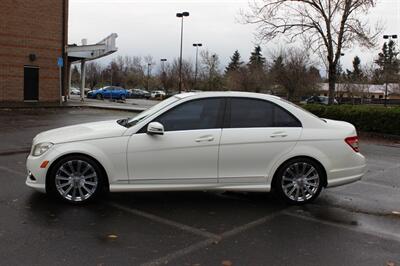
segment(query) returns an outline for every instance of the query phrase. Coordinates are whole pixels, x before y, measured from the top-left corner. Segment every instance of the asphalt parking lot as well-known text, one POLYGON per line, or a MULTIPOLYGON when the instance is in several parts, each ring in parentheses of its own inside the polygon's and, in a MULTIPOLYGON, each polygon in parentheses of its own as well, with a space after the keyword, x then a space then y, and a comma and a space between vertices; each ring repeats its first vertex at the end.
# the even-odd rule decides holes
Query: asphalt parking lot
POLYGON ((384 265, 389 266, 400 265, 400 147, 387 142, 361 141, 361 150, 368 160, 368 172, 362 181, 349 185, 324 191, 314 203, 303 207, 291 207, 281 203, 273 195, 265 193, 187 192, 167 192, 111 194, 106 198, 85 206, 72 206, 56 201, 25 186, 26 171, 25 162, 32 138, 42 130, 78 123, 132 116, 134 113, 78 108, 65 108, 61 109, 0 110, 0 182, 0 265, 209 265, 384 265))

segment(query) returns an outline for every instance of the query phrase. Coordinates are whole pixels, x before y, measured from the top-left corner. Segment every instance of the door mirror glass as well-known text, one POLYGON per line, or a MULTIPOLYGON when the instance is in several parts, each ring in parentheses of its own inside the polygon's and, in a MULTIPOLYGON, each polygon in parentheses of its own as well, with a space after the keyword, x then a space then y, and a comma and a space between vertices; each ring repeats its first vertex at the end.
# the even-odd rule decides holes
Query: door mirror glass
POLYGON ((163 135, 164 133, 164 127, 161 123, 157 122, 151 122, 150 124, 149 122, 147 129, 147 133, 152 135, 156 134, 157 135, 163 135))

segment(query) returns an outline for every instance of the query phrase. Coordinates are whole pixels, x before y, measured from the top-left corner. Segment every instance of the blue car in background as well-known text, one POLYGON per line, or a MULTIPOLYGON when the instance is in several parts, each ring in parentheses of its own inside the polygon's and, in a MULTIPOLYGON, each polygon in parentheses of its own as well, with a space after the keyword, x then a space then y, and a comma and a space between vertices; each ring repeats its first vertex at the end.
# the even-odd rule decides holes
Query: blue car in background
POLYGON ((111 99, 124 100, 129 97, 129 92, 126 90, 120 87, 111 86, 107 86, 100 89, 90 91, 87 95, 87 98, 97 99, 101 100, 102 99, 111 99))

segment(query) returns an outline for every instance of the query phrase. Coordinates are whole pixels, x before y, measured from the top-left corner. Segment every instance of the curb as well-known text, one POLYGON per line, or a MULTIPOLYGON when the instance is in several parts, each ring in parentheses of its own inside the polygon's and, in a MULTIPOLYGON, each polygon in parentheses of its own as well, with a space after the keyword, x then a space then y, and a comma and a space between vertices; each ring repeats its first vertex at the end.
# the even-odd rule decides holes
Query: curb
POLYGON ((69 108, 83 108, 102 109, 113 110, 118 111, 137 112, 141 112, 146 110, 149 108, 131 108, 127 107, 107 106, 86 105, 61 105, 56 106, 50 105, 45 105, 41 106, 20 106, 6 107, 0 106, 0 110, 20 110, 41 109, 55 109, 62 108, 60 109, 69 108))
POLYGON ((0 151, 0 156, 5 156, 18 154, 22 154, 26 153, 29 154, 31 150, 31 147, 27 147, 25 148, 18 149, 12 150, 10 150, 0 151))
POLYGON ((103 109, 119 111, 124 111, 141 112, 146 110, 149 108, 139 108, 141 107, 135 108, 126 107, 120 106, 122 107, 114 106, 108 106, 90 105, 69 105, 64 107, 81 108, 88 108, 99 109, 103 109))

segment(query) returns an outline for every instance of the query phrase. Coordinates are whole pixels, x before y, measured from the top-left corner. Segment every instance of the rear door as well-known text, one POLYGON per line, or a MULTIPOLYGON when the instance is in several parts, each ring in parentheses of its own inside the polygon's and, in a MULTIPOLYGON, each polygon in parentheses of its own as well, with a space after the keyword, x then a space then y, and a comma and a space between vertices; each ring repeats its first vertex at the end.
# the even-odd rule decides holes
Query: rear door
POLYGON ((111 87, 107 87, 103 94, 103 97, 106 98, 112 98, 113 88, 114 87, 109 86, 111 87))
POLYGON ((219 161, 219 182, 226 183, 230 183, 265 184, 266 180, 267 174, 274 163, 280 156, 288 152, 293 148, 300 136, 302 129, 301 124, 297 118, 281 107, 271 102, 260 99, 233 97, 228 101, 226 114, 220 142, 219 161))

